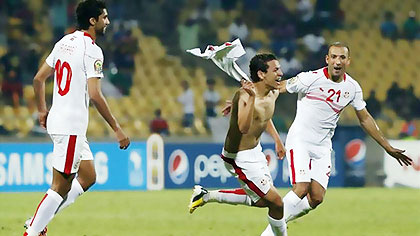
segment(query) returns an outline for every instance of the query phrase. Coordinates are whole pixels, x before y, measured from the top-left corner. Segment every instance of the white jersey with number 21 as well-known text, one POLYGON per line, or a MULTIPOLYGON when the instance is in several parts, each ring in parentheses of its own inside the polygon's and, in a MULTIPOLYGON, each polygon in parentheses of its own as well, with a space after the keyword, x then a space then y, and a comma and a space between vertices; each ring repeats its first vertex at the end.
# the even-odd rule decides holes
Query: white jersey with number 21
POLYGON ((88 114, 89 98, 87 88, 87 80, 92 77, 103 78, 102 68, 103 60, 103 54, 101 48, 97 46, 89 34, 81 31, 76 31, 73 33, 66 35, 56 43, 52 51, 46 60, 47 64, 54 69, 54 84, 52 105, 47 118, 47 130, 49 134, 86 135, 88 123, 88 114))
POLYGON ((331 139, 334 133, 340 113, 346 106, 350 104, 357 110, 361 110, 366 106, 360 85, 353 79, 348 74, 344 74, 344 80, 338 83, 332 81, 329 77, 327 68, 322 68, 317 70, 313 71, 299 73, 296 77, 292 78, 287 81, 286 88, 289 93, 298 93, 296 117, 288 132, 286 144, 289 142, 291 143, 295 141, 331 147, 331 139))

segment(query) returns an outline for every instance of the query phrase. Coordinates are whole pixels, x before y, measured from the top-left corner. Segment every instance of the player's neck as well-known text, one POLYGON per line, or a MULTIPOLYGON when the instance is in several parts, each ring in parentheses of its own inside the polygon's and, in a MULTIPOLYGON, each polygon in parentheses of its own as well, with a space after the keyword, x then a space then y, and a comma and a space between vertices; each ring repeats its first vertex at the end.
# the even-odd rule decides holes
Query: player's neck
POLYGON ((328 79, 332 80, 334 82, 339 83, 343 81, 344 79, 344 74, 343 74, 339 76, 333 76, 331 71, 328 70, 328 79))
POLYGON ((265 97, 271 90, 267 88, 267 87, 263 81, 259 81, 261 82, 254 83, 256 94, 257 97, 265 97))
POLYGON ((343 75, 339 76, 331 76, 331 78, 330 79, 334 82, 338 83, 343 81, 343 75))
POLYGON ((87 33, 88 35, 89 33, 89 35, 92 39, 92 40, 96 41, 96 34, 95 30, 91 27, 90 26, 88 30, 84 30, 84 29, 80 31, 87 33))

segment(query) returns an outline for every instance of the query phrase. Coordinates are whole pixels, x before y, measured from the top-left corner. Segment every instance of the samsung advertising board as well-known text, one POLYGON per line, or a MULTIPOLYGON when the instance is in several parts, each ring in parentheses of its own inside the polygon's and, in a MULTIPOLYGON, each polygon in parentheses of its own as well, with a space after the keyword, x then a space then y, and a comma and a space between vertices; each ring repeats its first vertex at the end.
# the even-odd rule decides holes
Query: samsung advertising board
MULTIPOLYGON (((53 157, 52 153, 53 147, 52 143, 2 143, 0 146, 0 192, 46 191, 50 186, 52 179, 52 169, 51 162, 53 157)), ((147 172, 146 143, 140 142, 132 142, 128 150, 120 150, 117 143, 90 143, 90 147, 95 160, 95 167, 97 176, 96 183, 91 190, 145 190, 147 185, 147 172)))

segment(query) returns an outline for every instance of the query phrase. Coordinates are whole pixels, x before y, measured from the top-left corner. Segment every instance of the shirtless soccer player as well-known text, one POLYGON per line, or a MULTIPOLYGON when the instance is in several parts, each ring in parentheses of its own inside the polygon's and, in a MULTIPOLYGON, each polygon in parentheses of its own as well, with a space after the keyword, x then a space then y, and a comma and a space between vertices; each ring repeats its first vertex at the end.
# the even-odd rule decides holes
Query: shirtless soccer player
MULTIPOLYGON (((363 98, 362 90, 358 83, 346 73, 346 68, 350 63, 349 47, 339 42, 330 45, 326 59, 327 67, 312 71, 300 73, 296 77, 281 82, 280 92, 298 93, 297 108, 295 120, 289 130, 286 141, 287 158, 289 165, 290 178, 293 188, 283 199, 284 203, 284 213, 286 222, 304 215, 322 203, 327 188, 331 166, 331 156, 332 144, 331 139, 334 133, 340 113, 347 105, 351 105, 354 109, 362 127, 385 151, 402 165, 411 165, 411 159, 404 155, 404 151, 392 147, 377 126, 375 121, 366 109, 366 104, 363 98)), ((273 235, 269 233, 265 235, 273 235)))
POLYGON ((284 147, 276 130, 271 119, 273 115, 276 100, 279 94, 278 88, 282 74, 279 63, 273 54, 261 54, 255 56, 250 63, 250 73, 252 82, 245 82, 240 90, 236 92, 232 101, 232 112, 230 120, 230 124, 221 156, 225 163, 226 168, 236 177, 243 188, 232 190, 221 190, 209 191, 200 186, 195 185, 189 206, 190 214, 198 207, 213 202, 260 207, 268 207, 268 218, 269 224, 273 230, 275 235, 287 235, 287 229, 283 213, 283 203, 281 198, 274 186, 267 163, 266 159, 259 142, 261 134, 266 131, 275 139, 276 152, 279 157, 283 157, 285 153, 284 147))
POLYGON ((94 42, 97 37, 104 34, 107 27, 110 23, 105 5, 102 1, 88 0, 79 3, 76 11, 78 24, 80 29, 70 34, 66 35, 56 43, 52 51, 35 76, 33 83, 39 114, 39 121, 42 127, 46 128, 54 144, 52 165, 53 169, 53 176, 52 185, 39 204, 34 215, 25 225, 27 229, 23 236, 31 236, 46 235, 46 226, 56 213, 72 203, 94 183, 96 179, 93 158, 86 137, 86 132, 88 124, 89 104, 89 98, 103 117, 114 131, 121 149, 126 149, 130 142, 111 112, 101 91, 100 80, 103 76, 102 70, 103 58, 102 49, 94 42), (54 73, 54 84, 52 108, 48 111, 45 99, 45 80, 54 73))

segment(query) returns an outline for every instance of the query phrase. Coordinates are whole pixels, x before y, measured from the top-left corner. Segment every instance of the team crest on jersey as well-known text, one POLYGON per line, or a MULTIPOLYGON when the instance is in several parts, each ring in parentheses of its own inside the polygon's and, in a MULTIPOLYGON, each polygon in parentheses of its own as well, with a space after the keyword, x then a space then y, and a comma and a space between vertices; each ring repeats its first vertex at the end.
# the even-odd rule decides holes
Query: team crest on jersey
POLYGON ((351 95, 350 94, 349 92, 345 92, 343 96, 346 98, 347 98, 351 95))
POLYGON ((97 74, 98 74, 102 73, 102 69, 103 63, 101 60, 96 60, 94 63, 94 69, 97 74))
POLYGON ((297 79, 297 77, 294 77, 290 79, 286 82, 289 84, 293 84, 296 83, 297 79))

